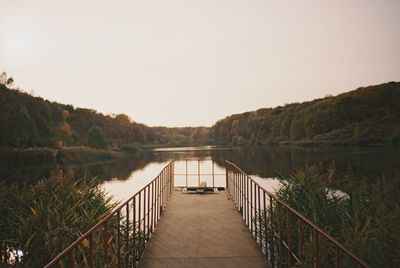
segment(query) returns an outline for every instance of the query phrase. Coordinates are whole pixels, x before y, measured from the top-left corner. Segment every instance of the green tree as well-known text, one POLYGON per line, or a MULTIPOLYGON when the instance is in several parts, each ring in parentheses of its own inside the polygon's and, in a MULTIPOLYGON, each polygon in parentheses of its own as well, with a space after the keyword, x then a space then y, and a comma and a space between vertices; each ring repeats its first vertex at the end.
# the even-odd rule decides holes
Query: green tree
POLYGON ((94 126, 90 128, 87 134, 87 142, 88 146, 96 148, 104 148, 107 146, 107 142, 103 131, 99 126, 94 126))

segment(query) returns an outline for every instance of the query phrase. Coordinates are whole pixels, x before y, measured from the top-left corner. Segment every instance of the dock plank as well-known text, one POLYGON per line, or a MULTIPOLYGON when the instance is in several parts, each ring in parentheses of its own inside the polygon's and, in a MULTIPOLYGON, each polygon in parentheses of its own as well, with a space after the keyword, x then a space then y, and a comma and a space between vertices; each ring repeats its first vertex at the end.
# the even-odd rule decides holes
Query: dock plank
POLYGON ((154 232, 146 249, 139 267, 270 267, 265 257, 260 251, 230 199, 224 191, 217 194, 186 194, 175 191, 172 196, 162 217, 154 232))

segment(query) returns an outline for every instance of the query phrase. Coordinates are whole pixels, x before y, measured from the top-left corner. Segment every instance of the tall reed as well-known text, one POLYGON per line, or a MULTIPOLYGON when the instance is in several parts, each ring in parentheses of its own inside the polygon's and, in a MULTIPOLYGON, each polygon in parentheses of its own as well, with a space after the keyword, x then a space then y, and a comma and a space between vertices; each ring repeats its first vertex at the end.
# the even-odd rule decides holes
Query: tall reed
POLYGON ((12 247, 19 247, 23 251, 22 264, 27 267, 37 267, 42 266, 109 212, 115 207, 110 197, 99 188, 95 186, 95 181, 83 178, 77 181, 70 175, 64 174, 59 170, 55 170, 48 179, 41 180, 32 186, 25 185, 19 186, 0 184, 0 223, 0 241, 13 241, 12 247))
MULTIPOLYGON (((350 172, 343 174, 337 174, 334 165, 323 172, 318 166, 311 166, 296 172, 286 178, 280 177, 282 186, 276 194, 283 201, 305 215, 326 230, 346 246, 366 260, 374 267, 400 267, 400 198, 398 194, 400 187, 400 176, 398 175, 389 180, 382 177, 378 178, 374 181, 370 181, 364 178, 359 178, 350 172)), ((351 267, 350 263, 342 262, 343 267, 351 267)), ((320 257, 328 259, 333 257, 328 255, 320 257)))

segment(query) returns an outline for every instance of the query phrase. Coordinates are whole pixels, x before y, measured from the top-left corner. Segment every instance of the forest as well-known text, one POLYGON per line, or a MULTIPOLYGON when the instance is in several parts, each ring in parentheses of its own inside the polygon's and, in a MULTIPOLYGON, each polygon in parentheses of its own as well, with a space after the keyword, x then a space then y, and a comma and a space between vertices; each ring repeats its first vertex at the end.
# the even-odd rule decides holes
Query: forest
POLYGON ((215 144, 250 145, 255 144, 286 144, 309 145, 390 145, 396 146, 400 144, 400 82, 390 82, 384 84, 360 88, 335 96, 331 96, 307 102, 289 104, 273 108, 269 108, 228 116, 214 124, 210 130, 209 137, 215 144))
POLYGON ((199 145, 208 143, 208 128, 200 127, 169 128, 165 127, 150 127, 134 121, 128 116, 123 114, 113 115, 105 115, 92 109, 76 108, 72 106, 49 101, 39 97, 35 97, 20 90, 14 89, 10 86, 13 82, 12 78, 8 77, 3 73, 0 83, 0 147, 24 148, 37 147, 48 147, 57 148, 79 146, 87 146, 97 148, 116 148, 134 146, 178 146, 199 145))
POLYGON ((301 103, 294 103, 274 108, 265 108, 254 111, 231 115, 217 122, 211 127, 184 127, 180 128, 152 127, 136 122, 125 114, 105 115, 92 109, 81 108, 49 101, 12 88, 13 79, 3 73, 0 82, 0 147, 19 148, 44 147, 56 148, 82 146, 97 148, 123 148, 128 149, 144 146, 150 147, 165 146, 233 145, 241 146, 252 145, 277 144, 316 145, 391 145, 396 146, 400 144, 400 82, 393 82, 360 88, 338 95, 301 103))

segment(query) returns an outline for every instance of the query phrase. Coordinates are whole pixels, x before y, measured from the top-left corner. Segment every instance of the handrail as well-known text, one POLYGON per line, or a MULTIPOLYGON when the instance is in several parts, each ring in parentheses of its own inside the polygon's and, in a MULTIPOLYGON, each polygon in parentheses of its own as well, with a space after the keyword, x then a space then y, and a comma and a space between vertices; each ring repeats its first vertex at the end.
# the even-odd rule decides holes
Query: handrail
POLYGON ((301 213, 297 211, 282 201, 275 195, 262 187, 262 186, 233 163, 226 160, 226 182, 228 191, 234 202, 241 214, 252 235, 274 267, 275 264, 282 265, 282 262, 291 268, 292 259, 301 262, 302 247, 305 246, 303 224, 310 226, 310 234, 314 250, 313 262, 315 267, 319 267, 319 247, 318 238, 320 234, 327 239, 336 249, 335 256, 336 257, 335 264, 336 268, 340 266, 340 251, 347 255, 362 267, 371 267, 364 260, 352 252, 324 230, 310 220, 301 213), (286 209, 286 241, 284 232, 280 213, 281 208, 286 209), (298 226, 298 238, 290 237, 295 233, 291 225, 297 220, 298 226), (287 249, 287 256, 283 258, 282 245, 287 249), (297 239, 298 247, 292 246, 293 239, 297 239), (295 219, 292 221, 290 215, 294 215, 295 219), (275 238, 279 240, 276 247, 275 238), (278 214, 278 219, 273 218, 276 214, 278 214), (259 198, 262 191, 263 198, 259 198), (269 200, 269 209, 266 207, 269 200), (278 253, 275 251, 278 247, 278 253), (265 197, 268 196, 270 200, 265 197))
POLYGON ((200 187, 201 179, 202 176, 211 176, 211 183, 210 187, 214 188, 217 187, 216 178, 221 176, 225 177, 225 173, 215 173, 215 167, 216 161, 211 158, 202 159, 196 158, 184 158, 180 159, 177 159, 173 162, 180 162, 184 164, 184 170, 180 172, 176 172, 174 169, 174 176, 180 177, 184 177, 184 182, 179 185, 175 185, 178 187, 200 187), (210 169, 205 172, 202 169, 201 164, 207 162, 211 163, 210 169), (197 184, 189 184, 189 177, 193 178, 195 175, 197 178, 197 184), (189 164, 192 169, 195 168, 198 172, 189 172, 189 164))
POLYGON ((136 267, 138 261, 143 253, 144 249, 147 244, 155 226, 159 220, 173 189, 173 160, 159 173, 159 175, 126 201, 120 205, 102 219, 95 225, 77 239, 59 254, 44 267, 49 268, 54 267, 62 261, 68 256, 68 267, 74 267, 75 263, 80 264, 85 263, 90 267, 94 267, 103 264, 122 266, 124 260, 126 266, 132 266, 136 267), (100 239, 103 243, 100 245, 100 249, 95 248, 93 238, 103 226, 103 232, 100 239), (95 250, 102 252, 101 257, 102 260, 95 260, 95 250), (109 258, 109 250, 117 251, 114 255, 118 258, 109 258), (83 245, 85 240, 89 240, 88 245, 83 245), (115 229, 108 230, 109 225, 115 229), (85 248, 79 251, 78 247, 85 248), (123 241, 126 245, 121 245, 123 241))

